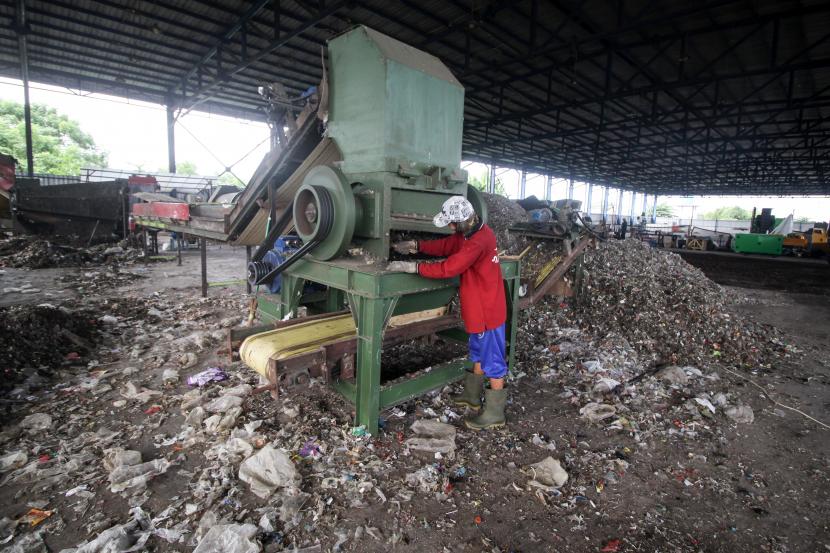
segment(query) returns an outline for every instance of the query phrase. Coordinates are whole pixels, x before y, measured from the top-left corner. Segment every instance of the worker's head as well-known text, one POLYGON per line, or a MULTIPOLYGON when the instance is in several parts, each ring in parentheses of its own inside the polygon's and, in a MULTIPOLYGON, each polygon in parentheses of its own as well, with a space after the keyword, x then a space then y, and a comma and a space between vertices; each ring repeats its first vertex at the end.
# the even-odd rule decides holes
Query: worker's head
POLYGON ((477 221, 477 216, 472 205, 467 199, 462 196, 452 196, 444 202, 441 212, 436 215, 433 220, 435 226, 440 227, 448 226, 454 231, 466 233, 473 228, 477 221))

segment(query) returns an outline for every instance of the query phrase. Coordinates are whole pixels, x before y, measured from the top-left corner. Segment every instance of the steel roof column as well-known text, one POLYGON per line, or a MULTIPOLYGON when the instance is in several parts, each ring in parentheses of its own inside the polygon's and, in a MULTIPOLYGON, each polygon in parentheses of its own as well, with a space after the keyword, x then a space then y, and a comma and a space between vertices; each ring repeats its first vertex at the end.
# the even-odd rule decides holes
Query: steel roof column
POLYGON ((553 176, 549 175, 548 174, 546 182, 545 195, 545 200, 550 201, 552 198, 553 176))
POLYGON ((605 222, 607 217, 608 200, 609 200, 610 187, 606 185, 604 188, 604 194, 602 203, 601 214, 602 221, 605 222))
POLYGON ((490 165, 489 180, 487 186, 487 191, 492 194, 495 194, 496 188, 496 165, 494 160, 490 165))
POLYGON ((175 115, 175 107, 173 99, 168 97, 166 108, 167 116, 167 136, 168 158, 168 171, 171 173, 176 173, 175 142, 175 124, 176 120, 175 115))
POLYGON ((643 193, 643 200, 642 211, 641 213, 644 218, 647 212, 647 205, 648 195, 645 193, 643 193))
POLYGON ((29 80, 28 67, 27 36, 29 29, 27 24, 25 0, 18 0, 17 5, 17 30, 18 40, 21 78, 23 82, 24 96, 24 115, 25 135, 27 166, 27 175, 32 178, 34 174, 33 148, 30 99, 29 94, 29 80))
POLYGON ((631 201, 630 208, 630 218, 633 220, 635 209, 637 194, 635 191, 632 191, 631 201))
POLYGON ((527 174, 526 170, 522 170, 521 173, 520 183, 519 198, 523 200, 526 196, 526 180, 527 174))
POLYGON ((657 194, 655 194, 653 200, 652 210, 651 221, 652 223, 656 223, 656 219, 657 199, 657 194))
POLYGON ((571 200, 573 199, 574 185, 574 181, 573 177, 570 177, 569 180, 568 195, 568 199, 571 200))
POLYGON ((623 213, 622 209, 623 197, 623 193, 624 193, 622 188, 620 188, 619 191, 616 214, 617 212, 617 224, 620 224, 622 219, 623 213))
POLYGON ((588 183, 587 193, 585 213, 590 217, 591 213, 592 203, 593 183, 588 183))

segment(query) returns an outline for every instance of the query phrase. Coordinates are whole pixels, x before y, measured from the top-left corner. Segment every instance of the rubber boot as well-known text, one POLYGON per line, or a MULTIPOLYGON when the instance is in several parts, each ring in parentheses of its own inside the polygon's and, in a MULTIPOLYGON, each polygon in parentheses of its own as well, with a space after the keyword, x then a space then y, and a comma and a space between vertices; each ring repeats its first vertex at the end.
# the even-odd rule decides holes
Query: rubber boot
POLYGON ((485 376, 482 374, 476 374, 469 371, 465 373, 464 382, 464 389, 460 394, 456 395, 451 398, 454 404, 458 406, 464 406, 476 409, 480 408, 481 404, 481 396, 483 391, 485 376))
POLYGON ((484 408, 477 417, 465 419, 465 425, 469 428, 475 430, 480 430, 505 426, 505 417, 504 413, 507 396, 507 389, 496 390, 487 388, 484 392, 485 395, 484 408))

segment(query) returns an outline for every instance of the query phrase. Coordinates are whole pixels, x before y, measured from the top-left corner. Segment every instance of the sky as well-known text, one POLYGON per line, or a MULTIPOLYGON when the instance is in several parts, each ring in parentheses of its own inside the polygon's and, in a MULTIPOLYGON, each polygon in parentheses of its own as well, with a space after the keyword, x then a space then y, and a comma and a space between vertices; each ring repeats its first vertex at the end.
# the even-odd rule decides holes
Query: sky
MULTIPOLYGON (((166 112, 163 106, 134 100, 33 83, 30 87, 31 102, 46 104, 80 123, 82 129, 93 137, 99 148, 107 152, 109 168, 142 171, 165 171, 167 167, 166 112)), ((187 161, 195 164, 198 174, 217 175, 233 164, 232 172, 246 183, 267 151, 269 131, 265 123, 236 119, 194 111, 180 118, 176 126, 176 157, 178 164, 187 161)), ((657 202, 671 204, 678 218, 689 218, 694 211, 695 216, 725 206, 739 206, 750 211, 754 208, 772 207, 775 216, 784 217, 791 214, 817 221, 830 221, 830 197, 696 196, 660 196, 657 202)), ((0 78, 0 98, 23 102, 23 90, 21 80, 0 78)), ((518 198, 520 175, 516 170, 498 169, 498 178, 504 183, 508 197, 518 198)), ((545 176, 529 174, 527 179, 526 194, 544 198, 545 176)), ((567 197, 567 180, 555 178, 552 199, 567 197)), ((592 196, 592 213, 601 211, 604 189, 595 185, 592 196)), ((461 165, 472 175, 487 175, 487 165, 466 162, 461 165)), ((586 203, 588 186, 584 183, 575 183, 574 197, 586 203)), ((631 207, 631 192, 625 192, 622 204, 623 214, 629 214, 631 207)), ((612 189, 609 194, 609 204, 616 212, 619 192, 612 189)), ((642 212, 642 196, 638 195, 635 204, 635 214, 642 212)), ((649 197, 648 206, 652 205, 654 197, 649 197)))
MULTIPOLYGON (((166 110, 162 105, 32 83, 30 87, 30 102, 46 104, 80 123, 82 130, 92 136, 100 150, 107 151, 109 168, 116 169, 152 171, 166 171, 168 166, 167 151, 166 110)), ((246 183, 267 151, 269 133, 267 124, 207 114, 194 111, 180 118, 176 125, 176 163, 193 162, 200 175, 218 175, 228 166, 235 164, 231 171, 246 183)), ((23 102, 23 90, 21 80, 0 78, 0 99, 23 102)))

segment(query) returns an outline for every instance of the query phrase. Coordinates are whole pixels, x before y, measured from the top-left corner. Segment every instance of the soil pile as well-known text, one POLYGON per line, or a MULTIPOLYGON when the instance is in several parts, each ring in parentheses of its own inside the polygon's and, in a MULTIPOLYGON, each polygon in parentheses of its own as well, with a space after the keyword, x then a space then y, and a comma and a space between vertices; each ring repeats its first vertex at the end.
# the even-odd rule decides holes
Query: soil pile
POLYGON ((3 376, 0 386, 0 395, 4 395, 16 385, 32 375, 46 376, 51 373, 55 367, 79 359, 91 351, 96 341, 98 334, 96 316, 89 310, 72 311, 44 304, 37 306, 18 306, 0 309, 0 333, 3 345, 0 349, 0 366, 3 376))

